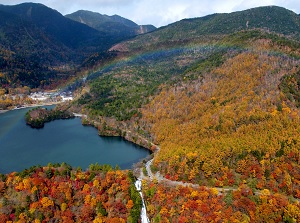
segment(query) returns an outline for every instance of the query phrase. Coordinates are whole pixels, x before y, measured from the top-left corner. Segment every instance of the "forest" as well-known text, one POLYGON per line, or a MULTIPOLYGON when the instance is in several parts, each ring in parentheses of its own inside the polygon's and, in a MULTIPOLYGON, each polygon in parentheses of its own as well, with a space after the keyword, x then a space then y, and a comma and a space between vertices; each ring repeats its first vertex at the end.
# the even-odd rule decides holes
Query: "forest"
POLYGON ((33 128, 43 128, 45 123, 59 119, 68 119, 76 117, 74 115, 74 114, 61 107, 57 107, 48 111, 47 108, 38 108, 40 107, 29 110, 25 115, 25 118, 26 124, 31 126, 33 128))
POLYGON ((278 59, 252 53, 243 53, 229 60, 203 79, 194 81, 192 85, 183 84, 163 91, 143 110, 143 119, 152 126, 150 131, 154 132, 156 143, 160 145, 161 149, 155 160, 155 164, 159 170, 165 174, 167 178, 213 186, 238 186, 241 182, 245 182, 255 189, 261 189, 265 188, 286 193, 298 197, 299 181, 298 175, 299 169, 299 116, 297 107, 287 100, 285 94, 276 89, 284 74, 297 72, 297 64, 292 60, 283 64, 278 59), (277 82, 277 85, 267 83, 277 82), (291 183, 286 183, 289 178, 291 183))
POLYGON ((130 171, 123 171, 115 169, 108 165, 91 164, 87 171, 83 171, 79 168, 74 170, 69 164, 61 163, 63 164, 49 164, 45 167, 35 166, 18 173, 14 172, 7 175, 1 175, 0 180, 0 223, 15 222, 21 223, 30 222, 63 222, 67 223, 76 222, 87 222, 100 223, 104 222, 113 223, 138 222, 140 215, 141 203, 141 199, 136 189, 133 184, 134 178, 130 171))
POLYGON ((266 188, 259 195, 246 185, 240 185, 236 190, 232 190, 223 194, 218 193, 214 188, 208 188, 201 186, 197 188, 178 186, 174 187, 169 185, 144 182, 143 186, 145 191, 148 214, 152 222, 178 222, 182 223, 191 222, 252 222, 298 222, 300 211, 299 203, 292 202, 285 196, 278 193, 272 193, 266 188))

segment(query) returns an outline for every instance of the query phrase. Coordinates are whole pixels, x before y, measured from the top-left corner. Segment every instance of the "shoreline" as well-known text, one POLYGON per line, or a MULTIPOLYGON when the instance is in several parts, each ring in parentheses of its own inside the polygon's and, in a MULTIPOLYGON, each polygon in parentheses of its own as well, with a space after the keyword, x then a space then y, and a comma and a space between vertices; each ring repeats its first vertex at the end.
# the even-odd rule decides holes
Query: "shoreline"
MULTIPOLYGON (((155 153, 158 146, 156 145, 152 142, 140 135, 131 131, 132 130, 126 129, 122 129, 124 130, 122 131, 127 133, 124 135, 108 133, 109 132, 104 132, 101 134, 98 127, 99 123, 97 121, 89 120, 89 122, 85 124, 81 123, 83 125, 85 125, 93 127, 98 130, 98 135, 101 137, 119 137, 126 141, 138 146, 142 147, 150 151, 150 155, 155 153)), ((19 108, 15 107, 10 109, 4 110, 0 110, 0 114, 7 113, 5 112, 16 110, 28 108, 31 108, 45 106, 57 105, 62 103, 64 102, 46 102, 48 103, 35 104, 31 104, 23 105, 19 108)), ((80 118, 81 120, 85 119, 87 120, 89 119, 88 115, 76 112, 71 112, 74 114, 75 118, 80 118)))
MULTIPOLYGON (((148 155, 133 163, 131 167, 125 169, 130 170, 132 170, 134 174, 135 177, 140 177, 138 176, 140 175, 135 173, 140 173, 143 162, 150 160, 148 159, 153 159, 153 158, 157 151, 158 146, 156 145, 152 142, 140 135, 136 133, 134 134, 130 129, 122 130, 127 133, 125 135, 113 134, 100 134, 98 126, 100 124, 96 121, 93 121, 86 124, 83 124, 82 121, 84 119, 88 119, 88 115, 77 112, 72 112, 76 119, 77 118, 81 119, 81 125, 85 126, 84 125, 92 127, 96 129, 99 137, 109 138, 112 137, 117 137, 127 142, 140 147, 149 151, 148 155), (135 137, 140 140, 134 140, 135 137)), ((17 108, 15 107, 8 110, 0 110, 0 115, 7 112, 15 110, 45 106, 56 105, 61 103, 63 102, 48 102, 50 103, 32 104, 22 105, 22 107, 17 108)))
POLYGON ((7 112, 11 110, 0 110, 0 114, 6 113, 7 112))
POLYGON ((50 102, 46 103, 38 104, 33 104, 21 105, 21 107, 15 107, 11 109, 1 110, 0 109, 0 114, 2 114, 10 111, 22 109, 29 108, 39 107, 43 106, 47 106, 56 105, 61 103, 63 102, 50 102))
MULTIPOLYGON (((124 130, 122 131, 127 133, 124 135, 108 133, 109 132, 104 132, 101 134, 98 127, 99 123, 97 121, 89 120, 90 121, 88 123, 84 124, 82 122, 82 125, 86 125, 91 126, 97 129, 98 131, 98 135, 102 137, 119 137, 125 140, 134 144, 142 147, 149 150, 151 152, 149 153, 154 153, 157 147, 157 145, 140 135, 136 133, 133 133, 131 130, 127 129, 122 129, 124 130)), ((21 105, 21 107, 16 107, 9 109, 4 110, 0 110, 0 114, 3 114, 10 111, 28 108, 31 108, 45 106, 57 105, 63 103, 63 101, 59 102, 48 102, 37 104, 31 104, 21 105)), ((75 118, 79 118, 82 120, 84 119, 88 120, 88 115, 80 113, 75 112, 71 112, 74 114, 75 118)))
POLYGON ((82 125, 85 125, 93 127, 98 130, 98 135, 101 137, 119 137, 123 139, 124 140, 144 148, 150 151, 151 154, 156 152, 156 149, 159 147, 156 145, 148 139, 137 133, 129 129, 124 129, 119 126, 120 128, 118 129, 122 132, 121 133, 116 131, 118 127, 113 129, 112 131, 108 130, 103 130, 101 131, 99 127, 101 124, 99 122, 89 118, 87 114, 73 113, 79 116, 75 116, 81 118, 81 120, 86 119, 88 123, 82 123, 82 125))

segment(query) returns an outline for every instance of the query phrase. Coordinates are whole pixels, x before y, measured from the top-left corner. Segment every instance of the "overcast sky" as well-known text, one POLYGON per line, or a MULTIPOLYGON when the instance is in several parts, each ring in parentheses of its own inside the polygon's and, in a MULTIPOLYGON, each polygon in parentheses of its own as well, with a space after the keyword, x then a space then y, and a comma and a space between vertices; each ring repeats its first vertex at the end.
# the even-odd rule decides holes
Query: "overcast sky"
MULTIPOLYGON (((74 12, 81 9, 97 12, 103 14, 112 15, 116 14, 129 19, 139 24, 152 24, 158 27, 169 24, 184 18, 188 18, 201 17, 210 14, 217 13, 238 11, 260 6, 273 5, 281 6, 291 10, 299 14, 300 12, 300 0, 30 0, 31 2, 40 3, 57 10, 64 15, 74 12)), ((25 0, 0 0, 0 4, 11 5, 22 3, 25 0)))

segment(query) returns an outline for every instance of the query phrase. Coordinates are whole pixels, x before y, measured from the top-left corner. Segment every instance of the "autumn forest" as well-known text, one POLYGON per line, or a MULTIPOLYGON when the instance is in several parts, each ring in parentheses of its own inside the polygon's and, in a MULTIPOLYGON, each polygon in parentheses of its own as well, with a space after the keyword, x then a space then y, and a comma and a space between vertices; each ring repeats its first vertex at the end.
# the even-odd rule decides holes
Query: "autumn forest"
MULTIPOLYGON (((228 14, 215 14, 207 17, 183 20, 122 42, 112 44, 100 53, 95 53, 84 61, 83 65, 72 71, 72 75, 67 78, 63 75, 64 88, 73 90, 76 99, 64 105, 69 111, 82 114, 82 124, 95 126, 100 136, 118 136, 147 148, 153 152, 151 156, 134 165, 131 170, 122 170, 105 165, 93 164, 85 171, 65 163, 29 167, 23 171, 0 175, 0 223, 17 222, 81 222, 106 223, 141 222, 142 199, 134 183, 139 178, 142 182, 142 193, 148 218, 152 222, 225 222, 278 222, 295 223, 300 221, 300 32, 300 16, 291 11, 278 7, 261 7, 228 14)), ((8 72, 3 69, 0 78, 0 103, 14 104, 7 96, 8 72)), ((14 89, 30 91, 21 81, 14 89)))

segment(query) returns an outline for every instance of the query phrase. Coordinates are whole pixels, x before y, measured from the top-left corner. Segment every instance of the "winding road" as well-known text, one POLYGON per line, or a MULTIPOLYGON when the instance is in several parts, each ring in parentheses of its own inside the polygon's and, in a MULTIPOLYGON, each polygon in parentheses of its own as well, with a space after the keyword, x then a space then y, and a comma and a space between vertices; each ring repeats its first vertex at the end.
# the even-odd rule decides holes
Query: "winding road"
MULTIPOLYGON (((141 168, 140 177, 138 178, 152 181, 155 180, 158 182, 163 182, 171 186, 182 186, 187 187, 198 188, 201 186, 198 184, 188 183, 180 181, 174 181, 167 179, 164 177, 158 172, 154 174, 153 173, 151 169, 152 161, 153 163, 154 158, 153 158, 146 163, 145 166, 147 172, 147 176, 144 175, 142 170, 141 168)), ((219 193, 220 194, 231 191, 237 190, 237 189, 232 187, 230 188, 225 188, 209 187, 205 187, 208 189, 216 189, 219 193)), ((157 149, 155 153, 156 153, 161 149, 158 147, 156 147, 157 149)), ((259 193, 259 194, 261 193, 257 192, 255 193, 259 193)))
MULTIPOLYGON (((198 188, 200 187, 199 184, 188 183, 180 181, 174 181, 167 179, 164 177, 158 172, 155 174, 151 171, 151 167, 153 160, 154 159, 150 159, 145 165, 146 170, 147 172, 147 176, 144 176, 143 172, 141 170, 140 179, 151 180, 149 181, 156 180, 158 181, 156 182, 163 182, 171 186, 182 186, 187 187, 198 188)), ((220 194, 231 191, 234 191, 238 189, 234 188, 225 188, 209 187, 205 187, 208 189, 216 189, 219 193, 220 194)), ((259 192, 255 192, 255 194, 260 194, 259 192)))

